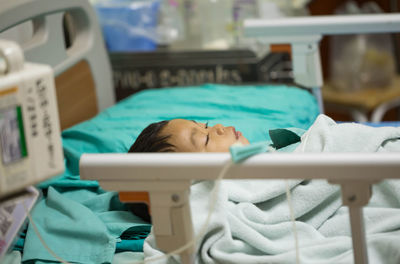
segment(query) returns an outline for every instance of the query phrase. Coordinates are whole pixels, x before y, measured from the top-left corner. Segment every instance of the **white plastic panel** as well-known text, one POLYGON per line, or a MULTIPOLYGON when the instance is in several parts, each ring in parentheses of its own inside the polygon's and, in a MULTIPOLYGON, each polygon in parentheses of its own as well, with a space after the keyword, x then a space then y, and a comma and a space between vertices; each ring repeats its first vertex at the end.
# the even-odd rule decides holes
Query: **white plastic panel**
POLYGON ((112 81, 111 69, 100 27, 95 13, 90 3, 85 0, 14 0, 0 2, 0 33, 14 26, 29 20, 33 20, 34 24, 34 33, 33 37, 24 47, 25 56, 27 61, 47 64, 52 66, 56 75, 60 74, 82 60, 86 60, 90 65, 96 87, 99 111, 114 104, 115 100, 112 81), (64 12, 68 11, 74 22, 76 33, 76 37, 70 48, 65 48, 63 31, 62 27, 64 12))

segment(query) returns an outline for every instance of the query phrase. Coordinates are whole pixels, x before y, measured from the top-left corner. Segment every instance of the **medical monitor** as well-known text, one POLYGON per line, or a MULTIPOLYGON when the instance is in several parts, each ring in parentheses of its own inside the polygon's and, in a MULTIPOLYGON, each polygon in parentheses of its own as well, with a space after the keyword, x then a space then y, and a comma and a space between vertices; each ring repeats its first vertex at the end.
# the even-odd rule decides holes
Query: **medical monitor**
POLYGON ((61 173, 64 169, 62 148, 53 73, 51 67, 45 65, 28 63, 24 61, 24 56, 19 46, 13 42, 0 40, 0 170, 0 199, 11 194, 22 190, 26 187, 32 185, 61 173))

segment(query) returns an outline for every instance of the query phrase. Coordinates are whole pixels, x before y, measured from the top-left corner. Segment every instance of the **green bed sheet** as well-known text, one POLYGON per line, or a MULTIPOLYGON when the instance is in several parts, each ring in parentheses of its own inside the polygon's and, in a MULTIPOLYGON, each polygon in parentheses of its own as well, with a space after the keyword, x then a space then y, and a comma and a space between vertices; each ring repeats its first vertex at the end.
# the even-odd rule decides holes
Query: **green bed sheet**
POLYGON ((62 135, 68 170, 67 174, 78 175, 78 162, 80 155, 84 152, 94 153, 111 152, 126 152, 139 134, 146 126, 152 122, 177 118, 191 119, 200 122, 208 122, 210 126, 219 123, 229 126, 233 125, 240 131, 252 142, 260 141, 268 139, 268 130, 273 128, 292 127, 307 129, 313 122, 319 113, 318 107, 315 97, 307 91, 296 87, 284 86, 231 86, 207 84, 199 87, 169 88, 140 92, 120 102, 114 106, 104 111, 96 117, 64 131, 62 135))

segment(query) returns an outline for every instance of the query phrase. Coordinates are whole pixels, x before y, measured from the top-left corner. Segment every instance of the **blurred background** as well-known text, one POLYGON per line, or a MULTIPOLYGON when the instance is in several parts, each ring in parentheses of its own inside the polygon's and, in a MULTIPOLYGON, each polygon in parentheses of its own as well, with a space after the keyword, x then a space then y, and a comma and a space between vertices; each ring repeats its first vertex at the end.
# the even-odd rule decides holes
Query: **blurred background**
MULTIPOLYGON (((313 0, 131 0, 91 0, 97 11, 113 67, 117 97, 121 99, 139 90, 157 87, 194 85, 206 82, 235 84, 252 83, 292 83, 290 55, 291 49, 289 45, 281 45, 267 46, 256 41, 246 39, 243 34, 243 23, 244 19, 281 18, 297 16, 364 14, 397 12, 399 1, 355 1, 341 0, 329 1, 313 0)), ((378 34, 376 35, 353 35, 326 37, 322 40, 320 48, 325 84, 322 90, 327 114, 340 121, 366 121, 373 110, 382 104, 400 97, 398 74, 399 70, 398 35, 378 34)), ((384 120, 399 120, 399 111, 397 106, 383 116, 384 120)))
MULTIPOLYGON (((118 101, 144 89, 177 86, 187 86, 208 83, 242 84, 269 83, 293 83, 291 59, 291 46, 286 44, 269 46, 245 38, 243 34, 243 20, 248 19, 284 19, 288 17, 299 16, 372 14, 398 12, 400 0, 332 0, 328 1, 318 0, 90 0, 96 11, 110 58, 114 76, 115 93, 118 101)), ((399 34, 372 34, 370 35, 347 35, 324 37, 319 45, 323 69, 324 83, 322 90, 326 113, 338 121, 368 121, 372 112, 383 104, 387 104, 391 106, 381 120, 400 120, 399 34)), ((23 39, 32 31, 32 25, 26 24, 18 30, 2 33, 1 37, 23 39)), ((74 21, 66 12, 64 28, 67 46, 74 41, 74 21)))

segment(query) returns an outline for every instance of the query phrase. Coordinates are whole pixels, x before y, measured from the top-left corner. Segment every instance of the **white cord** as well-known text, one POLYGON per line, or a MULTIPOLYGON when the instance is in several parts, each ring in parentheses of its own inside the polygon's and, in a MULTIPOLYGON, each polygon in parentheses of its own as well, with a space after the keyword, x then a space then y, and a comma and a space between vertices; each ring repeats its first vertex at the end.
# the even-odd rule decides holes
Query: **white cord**
POLYGON ((290 214, 290 216, 292 224, 292 228, 294 236, 295 243, 296 257, 296 263, 299 264, 300 264, 299 247, 299 242, 298 237, 296 224, 295 220, 293 207, 289 185, 287 178, 285 181, 286 187, 286 195, 287 197, 290 214))
POLYGON ((23 201, 23 206, 28 217, 31 225, 32 225, 34 231, 44 247, 49 253, 61 263, 66 264, 71 264, 60 257, 52 250, 49 247, 40 234, 36 225, 32 217, 31 216, 29 211, 24 202, 23 201))
POLYGON ((172 251, 161 256, 150 258, 143 261, 135 262, 130 263, 133 264, 143 264, 155 261, 164 259, 180 253, 192 246, 203 236, 204 236, 206 232, 211 219, 212 214, 215 208, 216 203, 217 199, 217 195, 219 191, 221 180, 225 177, 226 173, 230 167, 234 164, 230 159, 224 166, 221 171, 219 175, 215 181, 215 185, 210 194, 211 198, 207 218, 199 232, 196 236, 184 245, 172 251))
MULTIPOLYGON (((215 208, 216 200, 220 185, 221 181, 225 176, 227 171, 233 164, 230 159, 224 166, 216 180, 216 184, 211 192, 211 197, 210 206, 206 220, 197 236, 183 246, 162 256, 152 258, 139 262, 134 262, 131 264, 143 264, 167 258, 180 253, 193 245, 199 239, 204 235, 210 222, 211 216, 215 208)), ((288 180, 285 180, 286 186, 286 192, 292 225, 295 243, 296 257, 296 264, 300 264, 299 245, 298 235, 295 220, 293 206, 292 202, 290 189, 289 187, 288 180)))
MULTIPOLYGON (((211 195, 210 205, 208 213, 206 220, 203 225, 199 232, 193 239, 177 249, 158 257, 155 257, 144 260, 145 261, 134 262, 131 264, 143 264, 159 260, 165 259, 178 254, 184 251, 194 245, 206 232, 211 219, 212 214, 215 208, 216 203, 221 181, 225 177, 227 170, 234 164, 230 159, 224 166, 221 171, 215 182, 215 185, 211 192, 210 197, 211 195)), ((290 213, 295 241, 296 255, 296 263, 300 264, 299 249, 297 230, 295 221, 293 208, 288 180, 285 180, 286 186, 286 192, 290 213)), ((59 261, 64 264, 71 264, 60 257, 52 250, 49 247, 40 234, 36 225, 34 221, 24 203, 23 204, 24 208, 27 215, 32 226, 34 231, 38 237, 45 249, 55 258, 59 261)))
MULTIPOLYGON (((184 245, 164 255, 157 257, 152 258, 137 262, 133 262, 133 264, 142 264, 171 257, 172 256, 180 253, 192 246, 206 233, 212 214, 214 210, 220 186, 220 183, 227 171, 233 163, 229 160, 224 166, 216 180, 216 183, 214 187, 211 192, 210 208, 205 222, 199 232, 197 236, 190 241, 184 245)), ((66 264, 71 264, 60 257, 52 250, 49 247, 40 234, 36 225, 34 221, 24 203, 23 204, 24 208, 27 215, 32 226, 34 231, 44 247, 49 253, 61 263, 66 264)))

